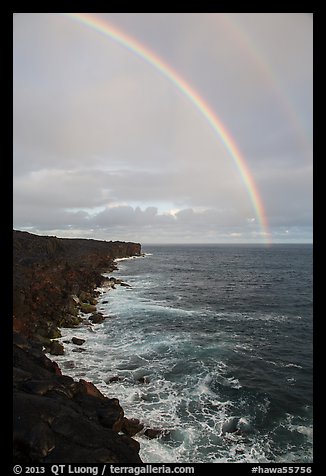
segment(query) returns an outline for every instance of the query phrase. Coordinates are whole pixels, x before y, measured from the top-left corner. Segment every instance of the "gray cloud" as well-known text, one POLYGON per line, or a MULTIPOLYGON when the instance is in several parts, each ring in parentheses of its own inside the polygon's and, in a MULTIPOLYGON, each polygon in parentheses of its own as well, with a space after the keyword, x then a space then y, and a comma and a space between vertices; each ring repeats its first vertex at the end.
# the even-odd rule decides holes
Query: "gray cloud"
MULTIPOLYGON (((131 238, 134 229, 139 241, 182 241, 261 240, 261 230, 239 168, 223 144, 221 138, 189 100, 155 69, 136 55, 108 38, 57 14, 19 14, 14 17, 14 221, 15 227, 50 233, 104 237, 111 233, 118 239, 131 238)), ((312 28, 310 16, 298 14, 103 14, 105 18, 152 49, 192 85, 222 121, 246 159, 246 166, 256 181, 275 240, 311 240, 312 192, 311 131, 312 127, 312 28)))

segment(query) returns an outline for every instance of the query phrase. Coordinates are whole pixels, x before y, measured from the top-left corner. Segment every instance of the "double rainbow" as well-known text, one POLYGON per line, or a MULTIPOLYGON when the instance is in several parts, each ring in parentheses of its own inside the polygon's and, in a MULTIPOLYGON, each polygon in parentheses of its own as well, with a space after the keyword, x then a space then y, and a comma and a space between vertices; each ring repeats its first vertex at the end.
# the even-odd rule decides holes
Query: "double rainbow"
POLYGON ((266 243, 270 243, 270 234, 262 200, 245 159, 240 152, 234 140, 218 116, 194 89, 174 70, 160 58, 146 47, 133 38, 127 35, 111 25, 105 20, 87 13, 66 13, 64 15, 110 38, 123 46, 133 53, 136 54, 156 69, 179 89, 183 95, 187 97, 204 117, 223 143, 230 156, 235 163, 238 169, 247 190, 261 228, 261 235, 266 243))

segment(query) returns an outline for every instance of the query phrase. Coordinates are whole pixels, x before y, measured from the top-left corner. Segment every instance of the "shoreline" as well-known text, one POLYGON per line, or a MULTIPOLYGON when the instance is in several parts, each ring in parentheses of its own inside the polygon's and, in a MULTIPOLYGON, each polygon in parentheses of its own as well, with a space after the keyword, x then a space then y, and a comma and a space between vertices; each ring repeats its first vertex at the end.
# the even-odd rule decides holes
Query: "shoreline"
MULTIPOLYGON (((79 325, 73 328, 64 328, 60 329, 63 335, 55 340, 63 344, 65 349, 65 354, 56 357, 56 361, 60 366, 63 371, 75 379, 82 378, 86 378, 87 371, 80 365, 79 354, 86 352, 87 358, 92 359, 96 356, 96 349, 87 347, 89 332, 91 332, 92 338, 98 331, 102 334, 102 330, 110 331, 110 321, 107 325, 105 322, 117 317, 110 314, 110 309, 105 311, 101 306, 103 303, 109 305, 111 292, 116 290, 118 286, 129 288, 133 287, 125 281, 119 278, 115 278, 109 271, 108 273, 102 273, 104 280, 102 284, 94 290, 97 295, 96 309, 95 314, 104 317, 97 321, 93 322, 91 313, 81 315, 82 320, 79 325), (98 326, 101 324, 105 327, 98 326)), ((149 439, 158 438, 167 435, 168 431, 162 428, 154 427, 148 422, 141 421, 131 412, 126 419, 126 428, 128 434, 132 431, 130 435, 140 437, 144 436, 149 439)), ((108 398, 112 398, 116 392, 110 388, 110 384, 124 379, 123 377, 109 372, 109 377, 102 382, 91 380, 101 392, 108 398)), ((134 256, 126 258, 118 258, 115 262, 144 258, 146 256, 143 252, 140 256, 134 256)), ((134 379, 136 384, 143 385, 148 383, 145 378, 134 379)), ((120 270, 117 267, 113 272, 120 270)))
MULTIPOLYGON (((61 336, 60 327, 75 329, 86 319, 91 327, 103 318, 96 308, 99 287, 109 281, 101 273, 110 273, 118 268, 114 260, 134 256, 141 256, 141 244, 117 242, 104 242, 92 240, 74 240, 45 237, 14 231, 14 296, 13 363, 14 367, 13 390, 14 407, 13 446, 15 463, 142 463, 139 456, 140 444, 131 437, 141 430, 140 420, 126 418, 117 398, 107 398, 93 383, 82 379, 76 380, 63 374, 55 359, 55 355, 63 355, 64 349, 57 340, 61 336), (93 319, 79 317, 81 312, 93 319), (51 359, 46 356, 47 351, 51 355, 51 359)), ((74 343, 78 349, 82 344, 78 339, 74 343)), ((116 280, 110 280, 111 285, 115 286, 116 280)))

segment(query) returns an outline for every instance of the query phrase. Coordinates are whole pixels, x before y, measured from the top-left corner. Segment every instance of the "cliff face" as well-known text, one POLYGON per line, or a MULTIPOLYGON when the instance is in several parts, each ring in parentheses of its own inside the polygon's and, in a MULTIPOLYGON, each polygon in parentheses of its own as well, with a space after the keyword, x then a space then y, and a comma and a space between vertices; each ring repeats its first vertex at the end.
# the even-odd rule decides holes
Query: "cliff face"
POLYGON ((81 320, 78 310, 95 308, 96 296, 94 289, 103 282, 102 272, 115 270, 114 258, 141 255, 140 244, 76 239, 61 239, 54 237, 43 237, 23 232, 13 231, 13 309, 14 313, 13 354, 14 370, 13 377, 14 425, 14 463, 140 463, 139 444, 130 437, 142 428, 138 420, 127 420, 117 399, 108 399, 91 383, 83 380, 75 381, 70 377, 62 375, 58 365, 44 355, 43 349, 55 354, 64 350, 54 339, 60 336, 59 327, 75 327, 81 320))
POLYGON ((141 245, 135 243, 113 242, 79 239, 66 239, 38 236, 26 232, 14 231, 13 236, 13 249, 14 253, 13 268, 13 323, 14 329, 30 337, 37 334, 46 337, 56 337, 48 329, 66 325, 75 321, 71 318, 76 316, 76 307, 70 296, 79 296, 82 292, 93 293, 96 286, 100 285, 103 279, 100 273, 115 269, 113 258, 136 256, 141 254, 141 245))

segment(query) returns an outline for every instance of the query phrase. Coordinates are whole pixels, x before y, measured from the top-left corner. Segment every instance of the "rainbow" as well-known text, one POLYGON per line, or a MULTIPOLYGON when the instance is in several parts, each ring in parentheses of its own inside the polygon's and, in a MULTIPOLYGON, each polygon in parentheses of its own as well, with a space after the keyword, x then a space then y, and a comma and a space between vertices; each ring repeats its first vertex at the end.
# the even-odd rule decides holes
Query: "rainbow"
POLYGON ((255 183, 245 160, 238 148, 233 138, 217 115, 202 98, 182 77, 160 58, 146 47, 133 38, 122 32, 110 24, 105 20, 87 13, 67 13, 62 14, 110 38, 123 46, 133 53, 136 54, 156 69, 172 83, 183 95, 187 97, 190 101, 204 117, 222 142, 238 169, 247 190, 261 228, 261 234, 266 244, 271 242, 269 229, 263 203, 255 183))

